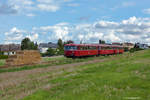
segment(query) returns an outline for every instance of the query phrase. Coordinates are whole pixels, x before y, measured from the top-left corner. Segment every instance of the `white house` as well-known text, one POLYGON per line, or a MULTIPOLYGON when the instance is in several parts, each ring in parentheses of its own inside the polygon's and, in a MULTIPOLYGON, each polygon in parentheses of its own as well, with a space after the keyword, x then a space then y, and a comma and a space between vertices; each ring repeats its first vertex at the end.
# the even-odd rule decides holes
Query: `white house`
POLYGON ((0 46, 0 51, 4 53, 4 55, 12 55, 16 54, 16 51, 21 50, 21 48, 20 44, 3 44, 1 45, 0 46))
POLYGON ((148 49, 149 48, 147 44, 144 44, 136 43, 136 47, 137 46, 142 49, 148 49))
POLYGON ((38 47, 38 48, 41 54, 42 53, 46 53, 49 48, 55 49, 59 46, 55 43, 50 42, 48 43, 40 43, 38 47))

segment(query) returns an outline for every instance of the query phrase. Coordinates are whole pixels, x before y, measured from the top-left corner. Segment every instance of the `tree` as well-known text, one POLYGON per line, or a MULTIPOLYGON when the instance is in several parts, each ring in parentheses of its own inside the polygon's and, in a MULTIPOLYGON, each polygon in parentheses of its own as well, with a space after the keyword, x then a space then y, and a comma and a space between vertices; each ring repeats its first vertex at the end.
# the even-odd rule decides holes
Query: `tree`
POLYGON ((75 42, 71 40, 69 40, 63 43, 65 44, 63 45, 68 44, 73 44, 75 42))
POLYGON ((38 48, 38 46, 37 41, 34 45, 34 50, 37 50, 38 48))
POLYGON ((24 38, 21 43, 21 50, 29 49, 30 47, 30 42, 31 42, 29 38, 24 38))
POLYGON ((64 54, 64 45, 62 40, 60 39, 59 39, 57 44, 58 46, 58 51, 59 49, 58 53, 59 55, 64 54))
POLYGON ((51 56, 55 55, 55 50, 51 48, 49 48, 46 53, 47 56, 51 56))
POLYGON ((135 43, 134 48, 140 48, 138 44, 140 43, 135 43))
POLYGON ((63 47, 63 43, 61 39, 59 39, 57 45, 58 43, 58 48, 61 48, 62 49, 63 47))
POLYGON ((124 51, 126 52, 130 50, 129 49, 128 47, 124 47, 124 51))
POLYGON ((73 45, 74 41, 70 40, 69 40, 65 43, 67 44, 71 44, 72 43, 73 45))
POLYGON ((81 42, 83 42, 81 39, 80 44, 84 44, 81 42))
POLYGON ((105 41, 103 40, 99 40, 99 44, 105 44, 105 41))
POLYGON ((38 48, 38 47, 37 43, 32 42, 29 38, 24 38, 21 42, 21 50, 37 50, 38 48))
POLYGON ((4 52, 0 51, 0 55, 4 55, 4 52))

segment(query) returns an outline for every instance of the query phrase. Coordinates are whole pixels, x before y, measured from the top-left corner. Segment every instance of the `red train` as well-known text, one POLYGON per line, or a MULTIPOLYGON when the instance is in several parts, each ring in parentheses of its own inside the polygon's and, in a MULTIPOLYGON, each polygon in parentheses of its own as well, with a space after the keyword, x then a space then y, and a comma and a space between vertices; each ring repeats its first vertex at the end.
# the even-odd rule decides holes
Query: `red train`
POLYGON ((77 57, 92 56, 107 55, 116 54, 120 54, 124 52, 123 46, 114 45, 98 44, 66 44, 64 47, 64 56, 72 58, 77 57))

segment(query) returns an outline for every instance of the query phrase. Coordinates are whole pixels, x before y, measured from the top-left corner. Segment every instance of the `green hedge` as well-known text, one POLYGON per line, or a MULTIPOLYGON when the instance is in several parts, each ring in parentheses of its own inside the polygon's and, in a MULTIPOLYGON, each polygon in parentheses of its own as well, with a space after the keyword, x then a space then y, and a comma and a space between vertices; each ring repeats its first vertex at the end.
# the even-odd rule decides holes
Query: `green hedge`
POLYGON ((8 57, 8 55, 0 55, 0 59, 7 59, 8 57))

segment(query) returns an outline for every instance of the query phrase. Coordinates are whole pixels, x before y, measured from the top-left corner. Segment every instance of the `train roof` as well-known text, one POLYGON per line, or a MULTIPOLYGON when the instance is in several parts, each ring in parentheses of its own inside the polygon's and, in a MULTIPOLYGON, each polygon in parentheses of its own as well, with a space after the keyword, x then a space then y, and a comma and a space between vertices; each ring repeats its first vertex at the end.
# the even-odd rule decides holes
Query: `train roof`
POLYGON ((108 47, 124 47, 122 46, 117 45, 105 44, 67 44, 64 46, 95 46, 108 47))

